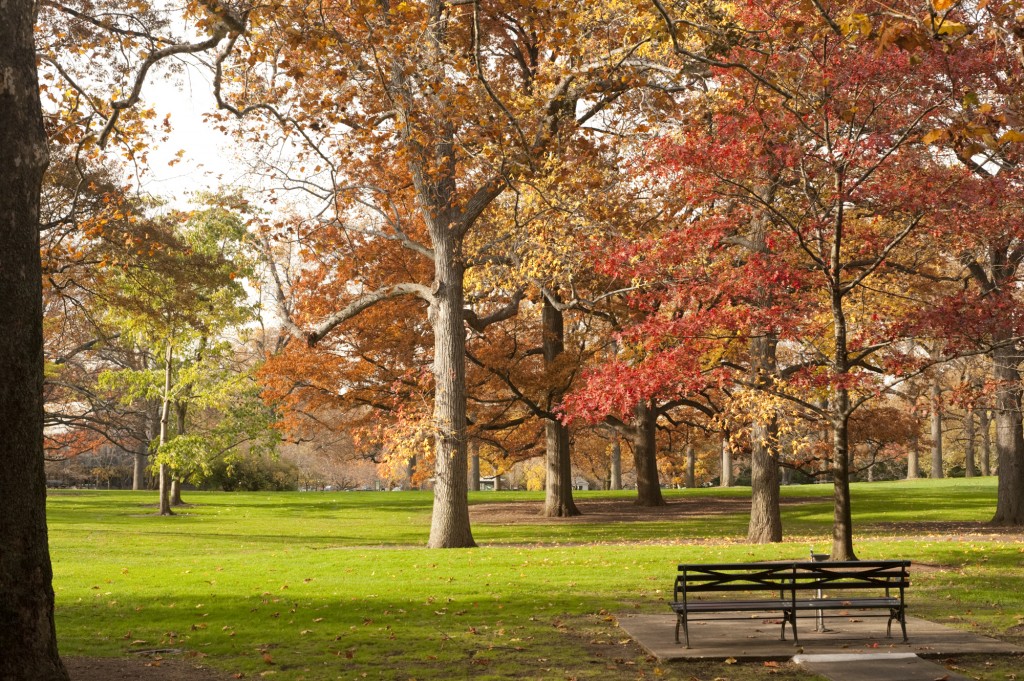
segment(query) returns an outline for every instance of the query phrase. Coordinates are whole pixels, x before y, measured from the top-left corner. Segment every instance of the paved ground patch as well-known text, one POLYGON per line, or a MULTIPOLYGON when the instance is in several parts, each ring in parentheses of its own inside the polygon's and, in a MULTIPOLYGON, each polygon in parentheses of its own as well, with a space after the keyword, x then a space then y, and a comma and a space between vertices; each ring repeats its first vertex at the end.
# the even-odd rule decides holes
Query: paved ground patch
POLYGON ((675 616, 671 613, 660 615, 622 615, 618 617, 619 625, 642 647, 661 660, 713 659, 760 660, 787 660, 796 655, 836 655, 881 653, 909 653, 925 657, 980 653, 987 654, 1022 654, 1024 648, 983 636, 913 617, 907 617, 908 643, 903 643, 898 633, 887 639, 885 633, 885 618, 859 618, 855 612, 848 618, 828 619, 828 632, 815 632, 813 616, 798 618, 801 646, 794 645, 787 627, 787 641, 779 641, 780 618, 757 616, 741 620, 713 617, 690 624, 691 649, 674 642, 675 616))
POLYGON ((972 681, 969 677, 952 672, 933 662, 925 660, 912 653, 869 653, 867 654, 821 655, 798 655, 793 658, 794 662, 817 674, 824 676, 833 681, 939 681, 972 681))

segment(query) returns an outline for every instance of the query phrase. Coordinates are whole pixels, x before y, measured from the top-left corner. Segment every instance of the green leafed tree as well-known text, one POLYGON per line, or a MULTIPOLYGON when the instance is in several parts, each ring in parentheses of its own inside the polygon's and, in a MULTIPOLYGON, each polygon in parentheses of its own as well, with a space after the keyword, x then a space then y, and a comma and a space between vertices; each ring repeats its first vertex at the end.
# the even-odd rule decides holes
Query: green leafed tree
POLYGON ((235 337, 255 315, 242 282, 252 271, 246 252, 247 234, 240 214, 217 205, 192 213, 173 212, 151 221, 152 233, 144 233, 149 248, 132 261, 109 265, 111 274, 102 281, 105 314, 112 324, 121 329, 122 338, 142 348, 151 360, 143 369, 124 369, 102 373, 99 384, 108 391, 118 393, 123 401, 151 400, 160 404, 159 434, 151 447, 159 470, 161 515, 171 514, 170 479, 196 481, 208 474, 210 460, 235 448, 235 443, 258 440, 260 430, 267 432, 268 417, 260 427, 252 425, 264 411, 248 371, 238 370, 235 337), (187 424, 205 420, 210 426, 191 436, 187 424), (211 410, 229 415, 224 418, 208 417, 211 410))

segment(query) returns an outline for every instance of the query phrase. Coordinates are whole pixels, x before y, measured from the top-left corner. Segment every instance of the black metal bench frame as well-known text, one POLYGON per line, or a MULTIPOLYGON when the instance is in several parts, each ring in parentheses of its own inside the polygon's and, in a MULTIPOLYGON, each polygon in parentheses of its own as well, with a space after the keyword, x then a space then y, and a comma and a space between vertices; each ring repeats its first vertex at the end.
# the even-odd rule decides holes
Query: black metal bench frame
MULTIPOLYGON (((679 630, 683 630, 686 647, 689 648, 688 623, 698 614, 735 612, 779 612, 782 616, 780 640, 785 640, 785 627, 788 622, 792 630, 794 642, 798 645, 797 616, 798 611, 817 611, 820 616, 847 616, 849 610, 883 610, 888 612, 876 616, 888 616, 886 637, 891 637, 892 621, 899 622, 906 643, 905 590, 910 586, 908 570, 911 561, 899 560, 881 561, 787 562, 679 565, 674 588, 674 600, 670 604, 677 616, 675 639, 679 644, 679 630), (691 599, 690 594, 710 592, 744 594, 750 597, 739 599, 691 599), (858 594, 866 590, 873 590, 881 595, 852 596, 845 592, 853 591, 858 594), (828 598, 830 593, 840 592, 839 598, 828 598), (753 594, 764 592, 773 596, 758 597, 753 594)), ((727 617, 721 619, 747 619, 743 617, 727 617)))

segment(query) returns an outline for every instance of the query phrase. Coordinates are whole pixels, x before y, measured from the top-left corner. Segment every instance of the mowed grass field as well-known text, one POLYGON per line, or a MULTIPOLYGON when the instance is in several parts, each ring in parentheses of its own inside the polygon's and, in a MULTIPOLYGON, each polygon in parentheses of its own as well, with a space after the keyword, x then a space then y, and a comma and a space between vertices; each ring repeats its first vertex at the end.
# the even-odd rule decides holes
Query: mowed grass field
MULTIPOLYGON (((676 563, 804 558, 812 547, 827 552, 831 535, 831 486, 784 487, 785 543, 766 546, 745 545, 746 516, 712 511, 718 497, 747 497, 746 488, 667 491, 668 503, 684 501, 699 509, 680 521, 475 523, 476 550, 426 550, 432 498, 428 492, 266 493, 188 493, 189 507, 170 519, 155 516, 155 492, 52 491, 49 500, 50 541, 55 575, 58 637, 64 655, 129 656, 141 650, 171 649, 236 677, 289 680, 360 679, 815 679, 795 668, 721 663, 661 664, 647 657, 616 625, 615 615, 633 612, 667 613, 676 563)), ((998 534, 981 525, 995 510, 996 480, 983 479, 854 484, 855 545, 860 558, 907 558, 914 561, 910 614, 1019 643, 1024 642, 1024 546, 1019 535, 998 534)), ((1024 678, 1024 658, 964 658, 953 663, 976 679, 1024 678)), ((541 500, 541 494, 509 492, 472 493, 471 504, 541 500)), ((580 502, 632 497, 631 492, 578 493, 580 502)))

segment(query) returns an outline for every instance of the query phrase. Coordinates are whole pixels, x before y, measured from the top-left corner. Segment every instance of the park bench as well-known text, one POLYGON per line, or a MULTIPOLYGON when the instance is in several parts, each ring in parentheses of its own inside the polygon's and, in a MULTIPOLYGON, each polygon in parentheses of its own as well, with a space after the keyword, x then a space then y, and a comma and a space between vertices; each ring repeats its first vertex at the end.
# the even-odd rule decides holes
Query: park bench
MULTIPOLYGON (((903 640, 907 641, 904 593, 909 584, 908 569, 909 561, 896 561, 787 562, 679 565, 673 593, 674 598, 670 605, 677 616, 675 639, 679 644, 679 632, 682 627, 686 647, 689 648, 688 623, 703 615, 713 613, 779 612, 782 616, 780 639, 785 641, 785 627, 789 622, 795 643, 799 643, 797 628, 797 612, 813 611, 820 617, 848 617, 851 610, 882 611, 878 616, 887 616, 887 636, 891 636, 891 623, 896 620, 902 628, 903 640), (707 593, 725 593, 726 597, 702 598, 707 593)), ((748 615, 723 619, 748 619, 748 615)))

